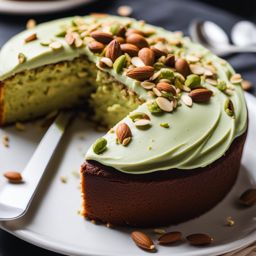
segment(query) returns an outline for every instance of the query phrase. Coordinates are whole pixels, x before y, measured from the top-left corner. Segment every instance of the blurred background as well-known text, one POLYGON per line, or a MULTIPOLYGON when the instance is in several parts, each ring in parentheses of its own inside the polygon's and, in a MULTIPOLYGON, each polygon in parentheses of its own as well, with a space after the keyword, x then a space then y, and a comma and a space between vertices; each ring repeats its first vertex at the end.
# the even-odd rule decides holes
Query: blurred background
MULTIPOLYGON (((169 30, 179 30, 192 37, 196 40, 202 39, 206 40, 209 47, 219 47, 214 50, 219 54, 218 49, 234 49, 231 51, 221 52, 222 56, 231 63, 238 73, 241 73, 246 80, 245 89, 255 94, 256 76, 256 0, 254 0, 186 0, 103 0, 50 0, 46 1, 32 0, 26 1, 0 0, 0 47, 12 36, 26 28, 26 24, 29 19, 34 19, 38 23, 62 17, 77 15, 85 15, 94 12, 128 15, 137 19, 141 19, 154 25, 161 26, 169 30), (198 33, 198 28, 202 33, 198 33)), ((0 256, 8 256, 21 255, 54 256, 60 255, 39 248, 22 241, 10 235, 3 231, 0 231, 0 256)))

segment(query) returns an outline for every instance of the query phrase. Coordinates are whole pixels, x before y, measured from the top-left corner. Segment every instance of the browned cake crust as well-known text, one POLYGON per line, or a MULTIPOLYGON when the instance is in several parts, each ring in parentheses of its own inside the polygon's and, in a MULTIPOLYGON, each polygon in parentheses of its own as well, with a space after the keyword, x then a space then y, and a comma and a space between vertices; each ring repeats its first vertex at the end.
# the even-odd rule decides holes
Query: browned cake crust
POLYGON ((206 167, 193 170, 178 170, 176 169, 148 174, 138 175, 122 173, 110 167, 107 167, 95 162, 90 161, 83 164, 81 168, 83 204, 83 213, 85 217, 95 220, 116 225, 124 225, 146 227, 159 226, 179 223, 196 217, 204 213, 209 210, 222 200, 235 183, 238 173, 244 144, 246 137, 246 133, 235 140, 225 155, 210 165, 206 167))

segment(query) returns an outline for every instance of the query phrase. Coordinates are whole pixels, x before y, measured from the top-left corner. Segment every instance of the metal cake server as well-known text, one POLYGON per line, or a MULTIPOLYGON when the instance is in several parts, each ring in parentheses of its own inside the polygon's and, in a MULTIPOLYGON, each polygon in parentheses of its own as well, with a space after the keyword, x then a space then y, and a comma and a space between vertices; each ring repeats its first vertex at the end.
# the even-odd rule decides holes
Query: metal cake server
POLYGON ((33 198, 43 175, 63 134, 73 115, 73 113, 69 112, 61 112, 56 118, 43 137, 30 160, 25 168, 22 173, 24 183, 19 184, 15 184, 7 183, 0 189, 0 221, 4 221, 13 220, 22 217, 26 213, 33 198))

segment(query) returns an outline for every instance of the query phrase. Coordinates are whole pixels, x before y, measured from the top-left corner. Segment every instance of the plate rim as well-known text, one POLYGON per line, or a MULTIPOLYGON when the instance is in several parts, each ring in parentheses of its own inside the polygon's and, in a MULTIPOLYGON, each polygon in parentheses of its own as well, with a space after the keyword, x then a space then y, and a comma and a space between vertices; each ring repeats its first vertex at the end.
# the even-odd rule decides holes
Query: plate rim
POLYGON ((45 1, 39 1, 35 2, 27 1, 16 1, 4 0, 0 0, 0 13, 7 14, 41 14, 58 12, 73 8, 83 4, 87 4, 93 1, 95 0, 75 0, 69 1, 71 0, 45 1))
MULTIPOLYGON (((69 244, 62 245, 55 239, 47 240, 47 238, 40 234, 32 231, 25 228, 16 230, 9 229, 5 226, 5 222, 0 222, 0 229, 1 229, 9 233, 22 240, 39 247, 48 250, 65 255, 84 256, 102 256, 103 254, 96 253, 88 248, 87 252, 83 247, 83 250, 79 250, 80 247, 73 247, 69 244)), ((183 256, 212 256, 226 253, 230 252, 234 250, 241 249, 255 242, 256 233, 256 229, 251 232, 241 239, 225 244, 219 245, 213 247, 201 248, 197 251, 188 254, 184 253, 180 254, 183 256)), ((249 93, 245 92, 246 101, 250 102, 250 101, 255 103, 255 109, 256 107, 256 97, 249 93)), ((104 256, 112 256, 114 255, 108 252, 104 252, 104 256)), ((135 256, 132 254, 125 254, 125 256, 135 256)), ((167 256, 167 254, 161 254, 161 256, 167 256)), ((140 253, 138 256, 146 254, 140 253)))

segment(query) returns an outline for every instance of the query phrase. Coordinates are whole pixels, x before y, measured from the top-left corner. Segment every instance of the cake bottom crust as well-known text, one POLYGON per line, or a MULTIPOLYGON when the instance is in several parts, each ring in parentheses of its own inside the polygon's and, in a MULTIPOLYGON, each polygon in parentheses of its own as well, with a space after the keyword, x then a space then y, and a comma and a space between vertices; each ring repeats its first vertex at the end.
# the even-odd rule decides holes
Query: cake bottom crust
POLYGON ((83 215, 88 218, 105 223, 110 223, 114 225, 122 226, 126 225, 140 227, 154 227, 175 224, 197 217, 211 209, 224 198, 231 189, 235 182, 240 168, 240 163, 244 145, 246 133, 235 140, 225 155, 207 167, 190 170, 180 170, 174 169, 167 171, 161 171, 148 174, 138 175, 121 173, 113 168, 102 165, 96 162, 90 161, 85 162, 81 168, 81 181, 83 205, 83 215))

